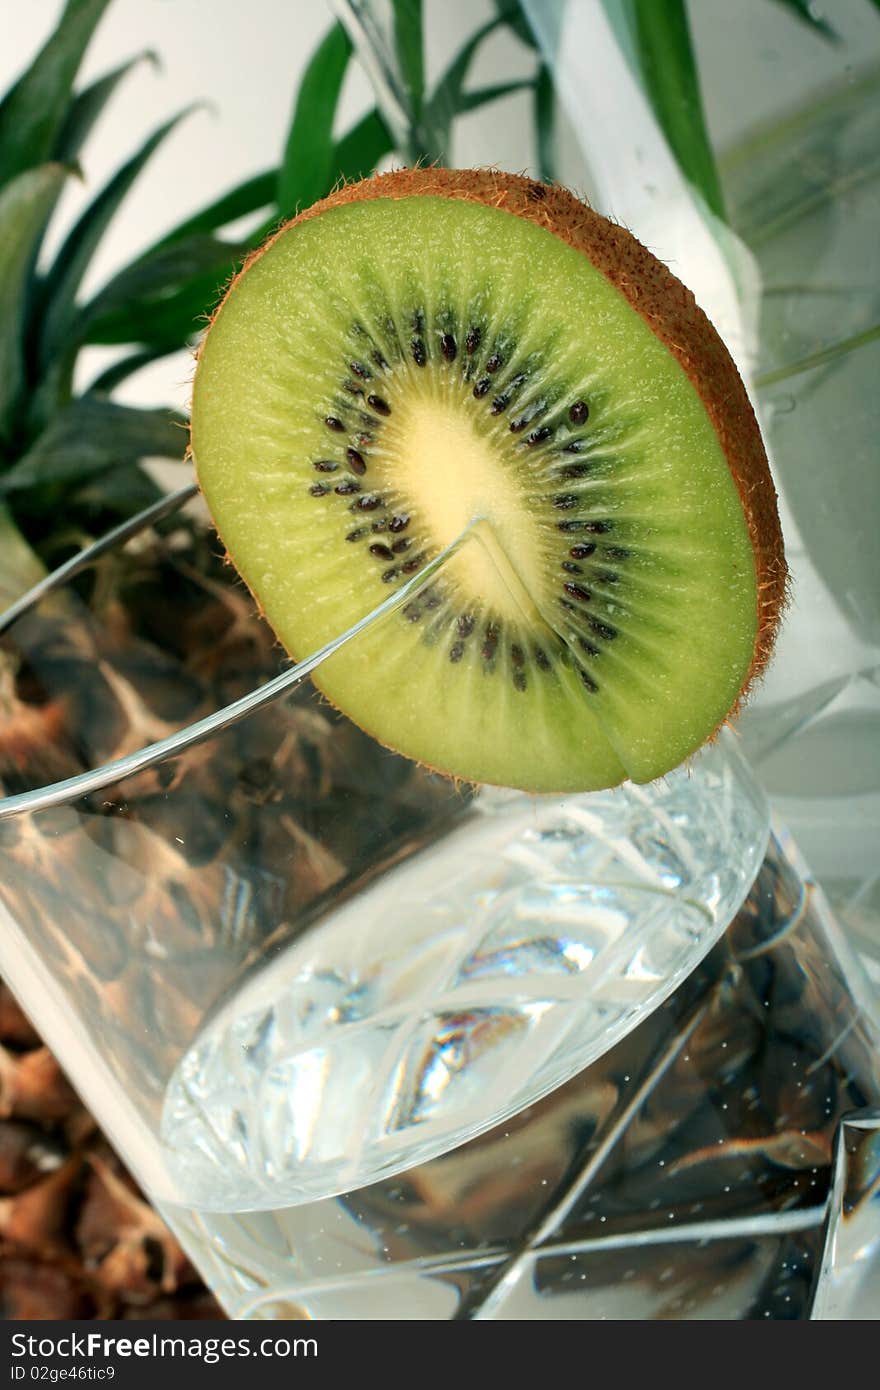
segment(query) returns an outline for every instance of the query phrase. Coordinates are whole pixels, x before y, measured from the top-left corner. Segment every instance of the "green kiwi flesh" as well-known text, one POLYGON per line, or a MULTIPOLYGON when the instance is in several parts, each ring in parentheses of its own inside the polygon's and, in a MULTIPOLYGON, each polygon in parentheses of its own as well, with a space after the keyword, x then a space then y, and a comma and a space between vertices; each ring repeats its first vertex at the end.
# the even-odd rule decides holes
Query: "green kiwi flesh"
POLYGON ((463 779, 559 793, 650 780, 671 770, 705 741, 734 707, 754 664, 759 624, 755 546, 727 455, 691 376, 627 298, 586 256, 545 227, 478 200, 428 195, 342 201, 283 230, 234 282, 203 342, 194 387, 191 442, 202 489, 228 552, 286 649, 302 659, 360 620, 459 537, 466 539, 421 593, 350 641, 318 668, 313 679, 329 700, 379 740, 415 760, 463 779))

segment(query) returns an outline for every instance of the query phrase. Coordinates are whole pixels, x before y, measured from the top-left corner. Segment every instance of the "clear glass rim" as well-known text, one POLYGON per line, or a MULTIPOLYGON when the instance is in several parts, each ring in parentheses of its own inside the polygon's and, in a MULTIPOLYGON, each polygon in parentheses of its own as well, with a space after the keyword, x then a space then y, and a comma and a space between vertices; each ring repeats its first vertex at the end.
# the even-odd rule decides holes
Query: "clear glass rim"
MULTIPOLYGON (((19 814, 43 811, 80 798, 166 760, 206 740, 288 693, 330 656, 386 616, 404 606, 430 583, 437 572, 470 536, 474 523, 401 587, 359 621, 301 661, 213 713, 125 756, 65 779, 29 791, 0 798, 0 822, 19 814)), ((173 514, 198 494, 198 484, 192 481, 119 525, 48 574, 0 614, 0 637, 49 593, 63 585, 105 553, 121 545, 158 520, 173 514)))

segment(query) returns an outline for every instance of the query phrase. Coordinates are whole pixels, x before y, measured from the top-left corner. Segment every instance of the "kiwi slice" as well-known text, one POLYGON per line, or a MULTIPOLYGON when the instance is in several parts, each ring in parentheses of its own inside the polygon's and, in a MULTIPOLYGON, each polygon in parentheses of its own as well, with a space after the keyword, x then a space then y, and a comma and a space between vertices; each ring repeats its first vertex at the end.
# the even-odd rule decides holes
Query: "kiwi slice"
POLYGON ((397 172, 341 188, 284 227, 233 280, 198 355, 192 410, 192 446, 202 489, 227 550, 290 654, 302 658, 352 625, 463 534, 467 538, 421 592, 334 654, 315 675, 323 694, 377 739, 420 762, 463 779, 558 792, 650 780, 674 768, 719 728, 768 658, 781 609, 786 573, 773 487, 754 414, 730 356, 689 292, 625 230, 600 217, 563 189, 498 172, 422 169, 397 172))

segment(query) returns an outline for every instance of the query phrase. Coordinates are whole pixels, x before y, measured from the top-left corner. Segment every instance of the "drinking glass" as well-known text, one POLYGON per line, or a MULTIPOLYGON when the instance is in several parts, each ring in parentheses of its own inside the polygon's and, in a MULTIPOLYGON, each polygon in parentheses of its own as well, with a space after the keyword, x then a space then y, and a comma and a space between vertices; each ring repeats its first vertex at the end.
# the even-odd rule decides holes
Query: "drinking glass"
POLYGON ((299 664, 286 662, 202 522, 190 514, 188 487, 72 560, 0 618, 0 678, 11 714, 0 738, 0 967, 113 1143, 233 1316, 303 1318, 793 1317, 854 1306, 864 1281, 865 1241, 851 1239, 854 1214, 874 1211, 880 1083, 871 995, 793 846, 771 828, 766 803, 729 733, 661 782, 588 794, 531 797, 505 788, 463 788, 385 750, 322 701, 308 678, 345 645, 377 660, 389 628, 415 617, 430 642, 434 588, 471 532, 349 632, 299 664))

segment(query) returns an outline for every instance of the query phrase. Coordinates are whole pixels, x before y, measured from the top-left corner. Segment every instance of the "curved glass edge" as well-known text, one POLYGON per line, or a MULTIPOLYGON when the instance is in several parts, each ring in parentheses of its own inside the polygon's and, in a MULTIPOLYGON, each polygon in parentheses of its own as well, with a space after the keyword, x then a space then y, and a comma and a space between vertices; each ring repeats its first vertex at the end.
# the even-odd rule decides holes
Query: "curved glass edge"
MULTIPOLYGON (((169 736, 142 747, 127 756, 32 791, 0 798, 0 822, 21 813, 42 811, 99 790, 119 780, 149 768, 200 743, 291 691, 324 661, 389 614, 403 607, 422 591, 471 534, 473 524, 407 582, 357 622, 300 662, 238 699, 169 736)), ((37 584, 0 617, 0 636, 45 596, 86 568, 100 555, 123 543, 155 521, 174 512, 197 493, 193 483, 151 507, 92 544, 37 584)))

